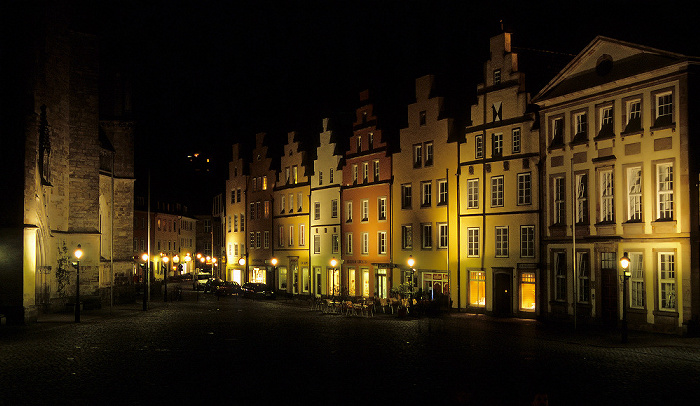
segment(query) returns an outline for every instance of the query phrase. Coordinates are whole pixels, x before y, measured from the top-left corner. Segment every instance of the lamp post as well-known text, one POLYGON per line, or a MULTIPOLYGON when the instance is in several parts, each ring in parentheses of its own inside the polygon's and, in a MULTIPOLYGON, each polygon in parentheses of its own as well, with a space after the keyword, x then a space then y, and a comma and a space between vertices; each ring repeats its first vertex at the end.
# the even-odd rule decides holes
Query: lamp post
POLYGON ((335 297, 336 289, 335 276, 336 278, 336 269, 338 262, 334 257, 330 260, 330 264, 332 268, 332 286, 331 284, 332 290, 332 296, 335 297))
MULTIPOLYGON (((273 283, 276 273, 276 269, 278 262, 277 258, 276 257, 272 257, 274 258, 271 258, 270 263, 272 264, 273 268, 272 270, 273 274, 273 283)), ((276 290, 276 286, 275 286, 270 287, 274 290, 275 288, 276 290)))
POLYGON ((250 281, 250 276, 248 272, 248 261, 249 255, 247 251, 246 252, 242 258, 241 256, 238 260, 238 265, 242 267, 245 267, 244 271, 245 273, 245 278, 249 283, 250 281))
POLYGON ((76 294, 74 310, 75 314, 75 322, 78 323, 80 322, 80 279, 79 281, 80 275, 80 259, 83 254, 80 243, 77 247, 73 255, 77 258, 76 265, 76 294))
POLYGON ((144 263, 143 266, 143 280, 142 284, 143 292, 143 311, 147 311, 147 302, 148 298, 147 285, 147 281, 149 277, 149 271, 148 273, 149 265, 149 257, 148 253, 144 253, 141 257, 144 263))
POLYGON ((167 255, 163 255, 162 259, 163 263, 164 275, 164 302, 167 302, 167 287, 168 269, 168 265, 169 259, 167 255))
POLYGON ((631 275, 630 271, 628 269, 630 264, 630 260, 627 252, 624 252, 624 256, 620 258, 620 264, 623 269, 624 274, 623 281, 623 306, 622 313, 622 342, 626 344, 628 336, 627 315, 627 308, 628 280, 631 275))
POLYGON ((411 270, 410 285, 411 289, 410 293, 411 299, 413 295, 413 290, 414 286, 415 270, 414 265, 415 267, 415 261, 412 256, 413 255, 409 255, 409 257, 407 261, 407 264, 411 270))

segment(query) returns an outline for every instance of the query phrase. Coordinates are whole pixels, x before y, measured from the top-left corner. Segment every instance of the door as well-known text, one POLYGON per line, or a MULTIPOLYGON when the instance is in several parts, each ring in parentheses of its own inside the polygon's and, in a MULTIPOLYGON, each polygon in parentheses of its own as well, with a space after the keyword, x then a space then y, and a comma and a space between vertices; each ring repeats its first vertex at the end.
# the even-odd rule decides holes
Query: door
POLYGON ((617 271, 614 269, 601 268, 601 319, 605 326, 613 328, 617 326, 618 314, 618 290, 617 279, 618 281, 617 271))
POLYGON ((507 317, 512 316, 512 278, 510 273, 494 271, 494 283, 493 306, 493 316, 507 317))

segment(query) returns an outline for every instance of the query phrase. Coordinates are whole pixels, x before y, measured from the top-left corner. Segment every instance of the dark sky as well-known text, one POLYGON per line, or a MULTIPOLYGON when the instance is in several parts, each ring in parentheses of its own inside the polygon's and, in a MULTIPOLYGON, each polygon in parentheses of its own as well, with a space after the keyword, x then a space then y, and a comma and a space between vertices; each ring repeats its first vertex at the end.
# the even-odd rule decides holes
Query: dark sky
POLYGON ((257 132, 267 132, 272 139, 285 140, 287 131, 298 130, 304 138, 319 136, 321 118, 329 116, 342 126, 358 105, 358 92, 368 87, 377 100, 381 123, 391 133, 405 125, 406 105, 412 101, 415 77, 430 73, 439 76, 441 94, 452 99, 455 113, 465 120, 488 53, 488 39, 500 31, 500 19, 513 35, 514 46, 575 54, 599 34, 683 53, 700 54, 698 36, 691 30, 699 15, 686 2, 662 1, 485 1, 216 1, 91 1, 83 13, 98 16, 92 19, 104 39, 103 60, 117 65, 133 77, 135 117, 137 121, 137 162, 150 162, 155 184, 178 184, 184 179, 171 179, 187 155, 198 150, 211 157, 219 173, 215 185, 223 188, 224 171, 231 156, 231 143, 240 142, 249 147, 257 132))

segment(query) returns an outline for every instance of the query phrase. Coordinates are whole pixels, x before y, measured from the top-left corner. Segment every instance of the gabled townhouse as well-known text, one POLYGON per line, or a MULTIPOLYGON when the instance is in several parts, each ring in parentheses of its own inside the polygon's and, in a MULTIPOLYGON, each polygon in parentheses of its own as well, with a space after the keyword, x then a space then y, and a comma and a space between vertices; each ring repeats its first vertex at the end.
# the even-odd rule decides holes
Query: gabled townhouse
POLYGON ((532 111, 529 94, 525 91, 525 76, 518 69, 518 54, 511 49, 511 34, 502 33, 490 39, 490 59, 485 62, 483 82, 477 86, 477 103, 471 106, 471 123, 466 129, 465 137, 460 144, 460 199, 459 204, 460 238, 460 283, 466 289, 461 289, 458 307, 469 311, 508 316, 535 317, 538 313, 537 287, 540 280, 538 235, 540 231, 539 218, 539 133, 536 127, 536 114, 532 111))
POLYGON ((393 258, 396 268, 395 282, 412 285, 422 298, 433 299, 444 298, 446 304, 451 292, 453 277, 450 270, 455 269, 459 257, 457 241, 457 218, 454 214, 457 208, 456 186, 457 182, 457 143, 452 138, 453 120, 444 116, 444 98, 432 96, 435 77, 429 74, 415 80, 416 101, 407 107, 408 126, 400 130, 400 150, 392 155, 393 184, 392 199, 393 258), (409 258, 414 261, 412 266, 408 263, 409 258))
POLYGON ((323 129, 320 135, 320 143, 316 150, 316 155, 313 163, 314 169, 310 187, 311 201, 310 227, 311 245, 310 261, 312 272, 312 283, 311 290, 313 295, 332 295, 333 277, 339 278, 331 262, 334 257, 338 262, 341 258, 340 253, 341 232, 340 211, 340 185, 342 178, 342 161, 343 155, 337 142, 335 134, 329 127, 329 118, 324 118, 322 123, 323 129))
POLYGON ((224 197, 226 206, 225 247, 226 252, 225 273, 226 280, 235 281, 242 285, 245 275, 245 264, 239 263, 240 257, 244 255, 247 235, 245 231, 246 195, 248 182, 248 170, 240 150, 240 144, 233 144, 232 149, 232 160, 229 164, 229 173, 226 181, 224 197))
MULTIPOLYGON (((295 295, 309 295, 311 290, 311 279, 309 263, 309 209, 311 168, 308 164, 308 154, 300 146, 296 132, 289 132, 280 161, 280 169, 274 189, 273 229, 275 233, 273 252, 277 261, 276 288, 280 291, 295 295)), ((253 209, 251 205, 251 214, 253 209)))
POLYGON ((245 267, 246 276, 243 282, 258 282, 271 284, 274 280, 273 267, 270 262, 273 255, 272 239, 273 219, 272 213, 273 201, 273 190, 275 178, 275 171, 272 165, 272 160, 268 152, 268 147, 265 143, 266 133, 257 133, 256 138, 256 143, 251 155, 248 177, 243 198, 244 202, 244 211, 239 213, 239 221, 238 228, 240 233, 247 233, 247 239, 242 246, 239 242, 239 253, 240 257, 236 262, 245 267))
POLYGON ((342 261, 340 278, 332 278, 336 285, 331 287, 330 291, 353 297, 373 297, 384 298, 388 297, 391 287, 390 283, 393 266, 391 252, 391 192, 392 158, 374 112, 374 106, 369 97, 369 91, 360 92, 360 106, 357 110, 349 147, 345 155, 345 162, 343 167, 341 192, 342 198, 341 218, 342 226, 342 261))
POLYGON ((697 89, 692 80, 697 71, 699 59, 604 37, 597 37, 585 48, 532 100, 541 107, 540 114, 544 167, 543 239, 547 281, 542 311, 553 319, 616 325, 626 313, 631 327, 680 333, 696 322, 700 311, 698 229, 698 161, 691 159, 698 151, 696 137, 692 136, 696 122, 691 113, 697 89), (629 260, 629 280, 625 278, 620 260, 625 255, 629 260))

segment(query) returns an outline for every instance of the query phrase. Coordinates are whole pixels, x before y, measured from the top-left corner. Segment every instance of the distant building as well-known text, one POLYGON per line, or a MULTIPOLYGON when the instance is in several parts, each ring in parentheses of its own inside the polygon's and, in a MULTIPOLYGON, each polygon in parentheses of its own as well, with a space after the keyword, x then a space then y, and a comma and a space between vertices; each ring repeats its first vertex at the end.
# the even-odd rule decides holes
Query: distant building
MULTIPOLYGON (((245 229, 246 200, 248 177, 248 169, 241 153, 239 144, 234 144, 232 148, 232 160, 229 164, 229 172, 224 194, 226 218, 225 243, 226 255, 226 280, 235 281, 242 285, 245 277, 245 264, 239 264, 239 259, 244 258, 247 235, 245 229)), ((268 245, 269 247, 269 231, 267 231, 268 245)))
POLYGON ((128 289, 132 271, 134 152, 128 80, 99 63, 99 41, 96 36, 75 30, 57 7, 30 15, 25 31, 15 32, 17 41, 3 42, 4 67, 1 80, 0 137, 4 178, 3 197, 0 202, 0 310, 11 322, 20 323, 36 319, 40 310, 63 309, 66 302, 75 302, 76 277, 74 252, 79 245, 84 253, 80 261, 80 300, 109 300, 111 286, 117 291, 128 289))

